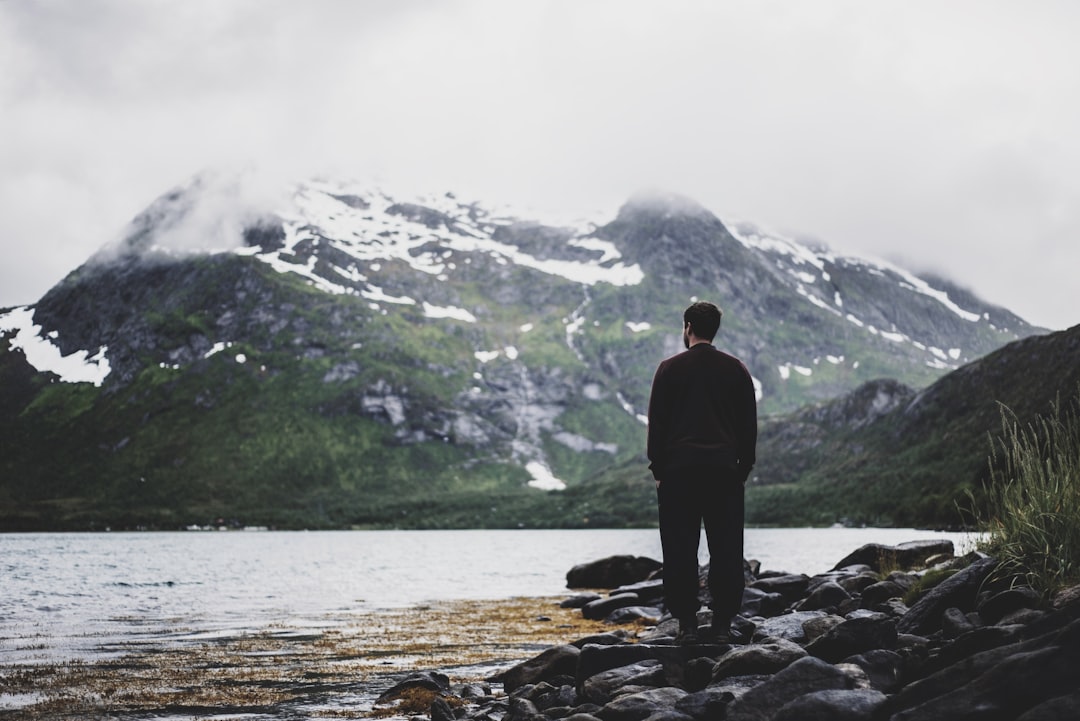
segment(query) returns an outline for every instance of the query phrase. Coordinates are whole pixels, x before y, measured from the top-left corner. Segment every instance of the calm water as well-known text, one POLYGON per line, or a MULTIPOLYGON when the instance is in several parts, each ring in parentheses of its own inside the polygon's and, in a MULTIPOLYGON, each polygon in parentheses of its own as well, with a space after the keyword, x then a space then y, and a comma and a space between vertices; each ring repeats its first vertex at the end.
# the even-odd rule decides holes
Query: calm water
MULTIPOLYGON (((618 553, 661 558, 657 530, 517 531, 440 531, 16 534, 0 535, 0 662, 18 662, 21 648, 34 648, 34 656, 81 657, 145 640, 187 640, 268 628, 329 628, 379 609, 416 605, 436 600, 568 594, 564 575, 574 565, 618 553)), ((949 538, 959 553, 971 549, 968 535, 899 529, 747 529, 746 555, 761 561, 764 568, 813 574, 827 570, 849 552, 868 542, 892 544, 926 538, 949 538)))

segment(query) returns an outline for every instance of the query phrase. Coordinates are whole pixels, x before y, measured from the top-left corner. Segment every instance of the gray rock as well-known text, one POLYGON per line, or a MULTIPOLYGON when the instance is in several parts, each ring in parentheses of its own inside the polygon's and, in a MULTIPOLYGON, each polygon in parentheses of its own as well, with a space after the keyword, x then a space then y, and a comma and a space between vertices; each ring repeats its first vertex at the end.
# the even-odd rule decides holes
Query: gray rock
POLYGON ((615 595, 621 593, 636 593, 638 597, 647 602, 663 598, 663 583, 662 579, 655 579, 621 586, 612 590, 611 595, 615 595))
POLYGON ((723 718, 727 707, 737 696, 731 691, 714 685, 696 692, 688 694, 676 703, 676 710, 696 719, 714 719, 723 718))
MULTIPOLYGON (((647 659, 639 662, 604 670, 591 675, 578 683, 578 687, 583 697, 593 703, 604 704, 608 702, 616 696, 619 689, 632 683, 639 684, 641 680, 655 678, 658 673, 662 679, 664 672, 662 663, 656 659, 647 659)), ((645 684, 648 685, 663 685, 662 684, 645 684)))
POLYGON ((801 611, 810 610, 817 610, 837 607, 843 602, 850 599, 851 595, 838 583, 834 581, 827 581, 817 586, 807 597, 797 604, 796 609, 801 611))
POLYGON ((871 572, 866 572, 838 580, 839 585, 843 588, 850 594, 861 594, 862 591, 869 586, 879 582, 878 576, 871 572))
POLYGON ((597 593, 581 593, 565 599, 560 604, 560 608, 582 608, 589 603, 601 599, 601 595, 597 593))
POLYGON ((698 658, 719 658, 728 650, 729 646, 710 645, 706 644, 690 646, 640 644, 623 644, 611 646, 587 645, 582 649, 576 670, 576 684, 579 692, 584 692, 588 680, 595 675, 613 669, 648 662, 652 664, 659 664, 670 670, 673 681, 690 660, 698 658))
POLYGON ((810 642, 823 635, 844 621, 844 617, 833 615, 826 615, 821 617, 811 618, 805 621, 802 625, 806 642, 810 642))
POLYGON ((809 654, 830 662, 836 663, 847 657, 875 649, 895 649, 897 640, 896 622, 887 617, 859 617, 844 621, 807 645, 806 650, 809 654))
POLYGON ((621 608, 640 604, 640 599, 636 594, 630 593, 626 593, 599 599, 588 603, 582 609, 582 614, 586 619, 595 620, 601 620, 607 617, 614 611, 621 608))
POLYGON ((885 694, 875 690, 837 690, 833 689, 812 692, 796 698, 783 706, 772 716, 770 721, 866 721, 874 712, 886 699, 885 694))
POLYGON ((976 628, 966 614, 959 609, 953 607, 946 610, 942 616, 941 623, 941 628, 943 636, 950 639, 957 637, 976 628))
POLYGON ((653 607, 633 605, 619 608, 611 612, 608 616, 604 618, 604 622, 610 624, 623 624, 632 623, 638 621, 644 621, 656 623, 663 614, 659 608, 653 607))
POLYGON ((398 697, 402 692, 412 689, 419 688, 441 693, 450 690, 449 676, 440 672, 432 671, 414 672, 381 694, 375 704, 384 704, 398 697))
POLYGON ((851 680, 844 672, 834 666, 814 657, 806 657, 796 661, 763 683, 749 690, 729 706, 726 720, 731 721, 767 721, 784 705, 805 694, 829 689, 844 690, 851 688, 851 680))
POLYGON ((767 619, 758 625, 758 632, 766 636, 783 639, 803 644, 807 640, 803 623, 811 619, 824 617, 828 615, 821 611, 801 611, 793 613, 786 614, 767 619))
POLYGON ((908 613, 898 620, 897 630, 902 633, 911 633, 926 635, 940 629, 942 615, 947 608, 954 606, 964 611, 974 610, 976 595, 981 584, 997 565, 996 559, 986 558, 977 561, 943 581, 932 589, 909 609, 908 613))
POLYGON ((580 649, 589 644, 602 645, 615 645, 627 642, 627 634, 621 629, 614 632, 597 634, 591 635, 574 641, 572 644, 580 649))
POLYGON ((1016 721, 1075 721, 1080 718, 1080 690, 1073 693, 1056 697, 1034 706, 1016 719, 1016 721))
POLYGON ((809 586, 810 578, 804 574, 788 574, 780 576, 759 579, 753 582, 750 587, 770 593, 778 593, 784 598, 786 603, 790 603, 801 599, 809 586))
POLYGON ((887 694, 895 692, 902 684, 904 657, 894 651, 879 649, 875 649, 846 659, 847 663, 857 665, 864 671, 872 688, 887 694))
POLYGON ((834 569, 838 569, 855 564, 863 564, 879 572, 890 566, 908 569, 919 566, 932 556, 939 554, 953 555, 954 549, 953 542, 946 540, 922 540, 903 543, 893 546, 873 543, 864 545, 837 563, 834 569))
POLYGON ((575 646, 567 644, 553 647, 532 658, 494 676, 490 680, 501 682, 508 693, 524 685, 548 680, 561 675, 574 676, 581 651, 575 646))
POLYGON ((740 613, 744 615, 753 616, 771 617, 782 613, 787 603, 781 594, 747 586, 744 590, 740 613))
POLYGON ((1032 609, 1037 607, 1041 600, 1041 596, 1031 588, 1021 587, 1006 590, 991 596, 978 605, 976 609, 986 624, 991 625, 996 624, 1009 614, 1020 609, 1032 609))
POLYGON ((532 702, 525 698, 517 697, 511 697, 509 704, 509 709, 503 721, 541 721, 544 717, 532 702))
POLYGON ((896 599, 902 597, 907 590, 897 582, 889 580, 885 580, 870 585, 864 588, 861 593, 861 598, 863 606, 867 608, 874 608, 892 599, 896 599))
POLYGON ((646 580, 648 576, 663 567, 660 562, 650 558, 627 555, 616 555, 588 563, 575 566, 567 573, 567 588, 613 588, 646 580))
POLYGON ((886 703, 892 721, 941 721, 957 719, 1014 718, 1050 699, 1077 692, 1077 669, 1080 665, 1080 619, 1073 621, 1063 630, 1015 644, 1010 644, 962 658, 955 663, 905 687, 886 703))
POLYGON ((664 687, 644 691, 619 697, 602 707, 596 714, 604 721, 642 721, 657 713, 670 712, 674 708, 678 701, 688 694, 681 689, 673 687, 664 687))
POLYGON ((721 657, 713 669, 713 681, 735 676, 775 673, 807 655, 807 651, 795 643, 781 639, 774 639, 772 642, 736 647, 721 657))

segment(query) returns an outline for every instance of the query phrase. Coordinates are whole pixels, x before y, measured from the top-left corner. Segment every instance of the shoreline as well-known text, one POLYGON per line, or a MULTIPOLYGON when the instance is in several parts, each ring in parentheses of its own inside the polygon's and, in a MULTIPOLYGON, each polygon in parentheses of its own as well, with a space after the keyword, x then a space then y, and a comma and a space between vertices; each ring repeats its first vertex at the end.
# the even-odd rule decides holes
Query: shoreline
POLYGON ((309 713, 336 718, 367 718, 377 697, 400 678, 417 671, 436 668, 452 674, 456 682, 478 682, 566 639, 611 629, 610 625, 584 619, 578 610, 559 608, 564 595, 501 599, 442 601, 407 608, 367 612, 340 626, 316 630, 279 626, 206 640, 112 643, 98 658, 34 659, 33 637, 5 639, 12 650, 25 655, 15 663, 0 663, 0 719, 12 717, 30 720, 108 715, 119 719, 166 713, 175 718, 245 715, 249 718, 271 719, 309 713))

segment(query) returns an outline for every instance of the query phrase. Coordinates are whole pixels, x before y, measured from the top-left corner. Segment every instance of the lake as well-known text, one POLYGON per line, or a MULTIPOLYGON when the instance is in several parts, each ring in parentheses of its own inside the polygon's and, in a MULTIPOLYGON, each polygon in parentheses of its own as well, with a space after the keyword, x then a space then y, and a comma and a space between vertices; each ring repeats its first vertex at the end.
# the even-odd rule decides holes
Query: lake
MULTIPOLYGON (((0 665, 27 659, 77 659, 99 655, 133 640, 197 639, 274 629, 325 629, 347 624, 368 613, 444 600, 566 595, 565 574, 574 565, 621 553, 661 559, 658 530, 635 530, 549 530, 103 533, 97 534, 2 534, 0 545, 0 665)), ((746 529, 746 554, 767 569, 813 574, 826 571, 851 551, 868 542, 894 544, 912 540, 948 538, 960 554, 972 548, 968 534, 898 529, 789 529, 746 529)))

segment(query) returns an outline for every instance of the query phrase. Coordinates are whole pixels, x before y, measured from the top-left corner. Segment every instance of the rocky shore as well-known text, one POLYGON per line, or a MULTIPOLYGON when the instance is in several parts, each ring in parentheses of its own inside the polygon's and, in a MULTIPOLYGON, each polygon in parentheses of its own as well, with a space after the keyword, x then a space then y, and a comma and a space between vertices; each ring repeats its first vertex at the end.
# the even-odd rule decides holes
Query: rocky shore
MULTIPOLYGON (((562 604, 589 619, 602 619, 612 630, 553 646, 481 683, 451 684, 448 676, 435 670, 415 674, 382 693, 373 713, 448 721, 698 721, 728 719, 742 721, 946 721, 969 720, 1066 721, 1080 718, 1080 585, 1047 598, 998 577, 996 560, 975 552, 957 557, 950 541, 927 541, 888 546, 869 544, 838 561, 830 572, 811 576, 744 564, 747 585, 730 643, 709 644, 703 628, 701 645, 675 645, 676 622, 663 608, 660 563, 641 557, 615 556, 571 569, 566 578, 570 589, 594 589, 568 597, 562 604)), ((708 595, 703 582, 699 624, 709 625, 708 595)))

